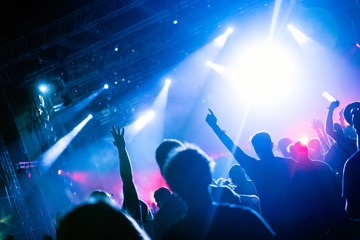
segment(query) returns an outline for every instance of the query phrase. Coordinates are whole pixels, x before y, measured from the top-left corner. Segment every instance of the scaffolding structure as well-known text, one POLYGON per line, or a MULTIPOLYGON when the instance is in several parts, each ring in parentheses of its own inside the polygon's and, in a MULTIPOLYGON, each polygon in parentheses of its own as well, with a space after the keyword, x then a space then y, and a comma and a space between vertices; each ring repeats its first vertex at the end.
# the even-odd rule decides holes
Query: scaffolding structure
POLYGON ((5 178, 9 188, 9 194, 13 200, 14 206, 20 220, 27 240, 35 240, 35 238, 33 230, 33 226, 26 203, 16 174, 4 140, 0 138, 0 162, 4 172, 5 178))

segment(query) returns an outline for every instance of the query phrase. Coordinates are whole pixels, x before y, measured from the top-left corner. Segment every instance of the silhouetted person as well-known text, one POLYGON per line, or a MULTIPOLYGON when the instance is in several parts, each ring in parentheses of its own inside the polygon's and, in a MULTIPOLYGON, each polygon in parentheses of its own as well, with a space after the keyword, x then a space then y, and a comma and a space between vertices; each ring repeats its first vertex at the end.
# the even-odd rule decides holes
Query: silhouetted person
POLYGON ((156 150, 155 153, 155 158, 162 174, 162 169, 164 165, 169 153, 174 149, 178 147, 184 147, 183 143, 178 140, 174 139, 164 139, 159 145, 156 150))
POLYGON ((325 161, 325 155, 323 155, 323 151, 320 140, 317 138, 313 138, 309 140, 307 145, 309 149, 309 158, 312 160, 316 160, 325 161))
POLYGON ((349 137, 345 135, 343 129, 339 123, 333 123, 333 113, 335 109, 340 105, 339 101, 335 101, 330 103, 326 121, 326 131, 331 138, 334 139, 335 143, 330 149, 326 155, 325 160, 334 170, 338 174, 340 179, 341 179, 343 167, 345 162, 351 155, 355 153, 356 149, 356 140, 349 137))
POLYGON ((123 192, 124 198, 123 205, 122 209, 130 214, 140 225, 144 225, 145 221, 152 219, 152 216, 147 216, 152 214, 149 208, 146 203, 139 199, 137 191, 135 185, 133 181, 132 168, 128 154, 125 145, 126 145, 124 135, 125 130, 123 127, 121 131, 119 126, 117 131, 113 125, 111 132, 113 136, 114 140, 113 144, 117 147, 119 156, 120 175, 123 182, 123 192))
MULTIPOLYGON (((346 209, 348 216, 352 219, 359 221, 360 219, 360 150, 357 150, 346 162, 344 166, 343 179, 343 196, 346 201, 346 209)), ((360 102, 356 102, 351 104, 350 104, 345 108, 345 112, 347 112, 351 115, 349 117, 345 116, 347 120, 354 128, 357 133, 358 142, 360 138, 360 102)))
POLYGON ((186 203, 188 207, 187 213, 184 219, 177 223, 165 234, 164 239, 261 239, 273 239, 274 233, 262 217, 250 208, 234 205, 218 205, 213 203, 209 190, 209 185, 212 181, 212 177, 210 169, 208 156, 199 149, 195 147, 189 147, 185 149, 182 148, 176 151, 168 160, 164 168, 165 177, 171 189, 178 194, 186 203))
MULTIPOLYGON (((182 219, 184 217, 187 208, 186 205, 182 199, 178 197, 176 193, 172 193, 169 197, 166 202, 162 202, 159 204, 163 206, 159 210, 156 214, 154 218, 154 225, 155 237, 158 239, 162 239, 163 234, 170 229, 171 226, 182 219)), ((164 139, 157 148, 155 152, 155 157, 161 173, 164 178, 163 167, 170 152, 177 148, 184 148, 183 143, 178 140, 174 139, 164 139)), ((167 190, 159 188, 159 194, 167 190)))
POLYGON ((308 147, 299 141, 294 144, 290 145, 290 154, 298 163, 297 169, 293 179, 292 190, 298 193, 294 195, 293 201, 298 203, 295 210, 299 217, 297 225, 302 228, 297 229, 297 237, 301 239, 337 239, 341 236, 342 232, 345 228, 347 221, 344 209, 344 203, 341 197, 341 186, 335 173, 328 164, 319 160, 310 160, 308 147))
POLYGON ((288 147, 292 142, 293 141, 289 138, 286 137, 282 138, 278 141, 278 145, 277 143, 278 148, 284 157, 290 157, 290 156, 289 152, 288 147))
POLYGON ((246 154, 239 146, 235 145, 231 138, 217 125, 217 119, 213 112, 209 108, 210 114, 206 116, 206 121, 227 149, 231 152, 238 163, 244 168, 246 172, 255 184, 260 200, 262 215, 276 231, 278 235, 282 235, 283 224, 292 220, 293 215, 288 213, 292 203, 288 201, 289 189, 296 166, 296 161, 290 158, 276 157, 273 152, 273 144, 269 134, 265 132, 259 132, 254 135, 251 140, 254 149, 260 160, 258 160, 246 154))
POLYGON ((84 203, 76 207, 66 214, 64 218, 59 223, 57 230, 57 240, 73 240, 86 239, 90 240, 109 239, 133 239, 135 240, 150 239, 147 234, 143 231, 137 223, 132 217, 125 214, 114 204, 108 201, 96 201, 93 203, 84 203))
POLYGON ((173 195, 169 189, 164 187, 161 187, 155 191, 154 196, 156 202, 159 208, 157 212, 154 217, 154 227, 155 235, 156 239, 162 239, 164 233, 169 230, 171 226, 181 220, 185 215, 186 210, 185 203, 178 197, 173 195))
POLYGON ((243 170, 240 165, 236 164, 235 164, 230 168, 229 172, 229 176, 231 180, 231 181, 235 186, 234 190, 237 194, 248 195, 254 195, 258 196, 258 194, 255 186, 253 182, 248 178, 246 174, 243 170))

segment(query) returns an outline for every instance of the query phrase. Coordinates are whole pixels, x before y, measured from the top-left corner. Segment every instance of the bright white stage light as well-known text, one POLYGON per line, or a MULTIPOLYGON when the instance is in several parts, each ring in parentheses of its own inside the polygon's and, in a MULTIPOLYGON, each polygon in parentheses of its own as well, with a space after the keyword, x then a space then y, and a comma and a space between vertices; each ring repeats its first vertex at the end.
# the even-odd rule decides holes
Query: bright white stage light
POLYGON ((104 84, 104 89, 108 89, 109 87, 109 85, 108 84, 104 84))
POLYGON ((304 44, 310 41, 310 38, 304 34, 304 33, 297 29, 291 24, 289 24, 288 27, 288 29, 291 33, 296 41, 300 44, 304 44))
POLYGON ((165 86, 168 86, 166 87, 170 86, 171 82, 171 78, 170 80, 169 78, 165 80, 165 86))
POLYGON ((323 98, 324 96, 331 104, 331 102, 335 102, 337 100, 335 98, 326 91, 325 90, 322 94, 323 98))
POLYGON ((146 113, 137 120, 136 121, 134 124, 134 125, 137 130, 141 130, 144 126, 154 118, 155 114, 155 112, 153 111, 149 111, 146 113))
POLYGON ((92 119, 94 117, 92 116, 94 115, 90 114, 89 113, 88 118, 92 119))
POLYGON ((245 51, 241 53, 241 57, 235 60, 235 64, 232 68, 231 78, 230 78, 233 89, 246 98, 254 103, 271 103, 284 97, 294 86, 294 82, 297 75, 297 65, 293 57, 288 50, 272 44, 256 44, 252 47, 247 47, 245 51))
POLYGON ((227 36, 228 36, 234 32, 232 31, 234 31, 232 27, 229 27, 225 33, 227 36))
POLYGON ((39 87, 39 89, 43 94, 44 92, 44 94, 48 92, 48 90, 49 90, 47 85, 43 84, 42 83, 39 87))
POLYGON ((227 39, 232 32, 233 34, 233 28, 229 27, 231 28, 229 28, 221 35, 216 38, 215 37, 214 44, 215 46, 219 48, 222 48, 225 44, 227 40, 227 39))

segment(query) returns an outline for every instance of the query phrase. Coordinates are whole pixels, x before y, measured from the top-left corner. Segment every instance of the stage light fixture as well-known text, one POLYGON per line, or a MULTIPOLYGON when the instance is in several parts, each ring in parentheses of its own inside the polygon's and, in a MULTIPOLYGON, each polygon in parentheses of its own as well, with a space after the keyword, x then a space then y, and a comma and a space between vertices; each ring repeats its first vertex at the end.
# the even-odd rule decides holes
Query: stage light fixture
POLYGON ((360 48, 360 44, 358 43, 354 44, 356 45, 356 47, 360 48))
POLYGON ((296 28, 291 24, 289 24, 288 27, 288 29, 291 33, 295 39, 299 44, 304 44, 310 40, 311 39, 302 32, 296 28))
POLYGON ((104 89, 108 89, 109 87, 109 85, 108 84, 104 84, 104 89))
POLYGON ((44 94, 48 92, 49 90, 48 86, 44 84, 40 84, 42 85, 39 85, 39 89, 43 94, 44 92, 44 94))
POLYGON ((335 98, 326 91, 325 90, 322 94, 323 98, 324 96, 331 104, 331 102, 335 102, 337 100, 335 98))
POLYGON ((169 78, 165 80, 165 86, 169 86, 171 83, 171 78, 170 80, 169 78))

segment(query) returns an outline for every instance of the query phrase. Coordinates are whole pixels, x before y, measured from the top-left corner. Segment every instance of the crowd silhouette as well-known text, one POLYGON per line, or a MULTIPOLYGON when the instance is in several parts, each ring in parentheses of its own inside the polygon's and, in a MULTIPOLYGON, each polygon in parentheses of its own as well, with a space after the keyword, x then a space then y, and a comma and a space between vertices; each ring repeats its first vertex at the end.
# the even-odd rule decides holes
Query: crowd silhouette
MULTIPOLYGON (((283 136, 275 146, 269 133, 261 131, 254 134, 250 141, 257 157, 250 156, 220 127, 215 113, 209 109, 205 122, 238 163, 230 166, 227 175, 217 179, 213 177, 210 165, 210 157, 194 143, 184 143, 176 139, 164 139, 154 151, 156 162, 164 179, 168 186, 159 188, 153 193, 157 206, 157 211, 153 211, 139 196, 133 178, 132 165, 126 148, 125 129, 114 126, 111 131, 119 158, 119 168, 124 199, 122 203, 116 202, 111 194, 101 189, 95 189, 83 203, 74 207, 62 216, 56 224, 56 239, 152 239, 156 240, 189 239, 277 239, 281 240, 302 239, 360 239, 360 153, 359 149, 360 119, 360 102, 353 102, 340 111, 339 123, 333 121, 333 112, 339 105, 339 100, 329 104, 325 127, 321 120, 315 119, 311 121, 311 125, 317 135, 306 144, 283 136), (283 155, 276 157, 275 148, 283 155)), ((42 239, 52 239, 46 233, 42 239)))

